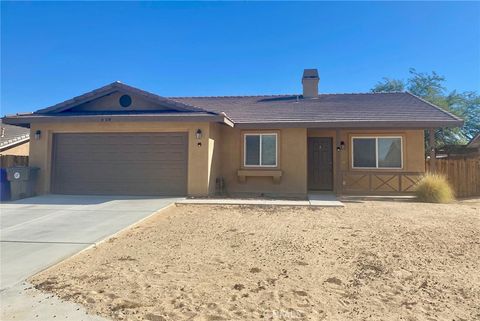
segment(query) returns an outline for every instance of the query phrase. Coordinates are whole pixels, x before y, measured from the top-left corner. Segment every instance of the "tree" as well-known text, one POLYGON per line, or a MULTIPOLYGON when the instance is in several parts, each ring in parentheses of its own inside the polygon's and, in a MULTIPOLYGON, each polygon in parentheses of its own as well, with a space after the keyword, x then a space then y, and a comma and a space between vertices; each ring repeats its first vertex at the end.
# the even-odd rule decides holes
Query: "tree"
POLYGON ((385 77, 381 79, 383 80, 379 82, 378 82, 372 90, 372 92, 402 92, 405 90, 405 86, 404 82, 400 80, 392 79, 385 77))
POLYGON ((466 92, 460 93, 455 90, 447 94, 446 86, 444 86, 445 78, 435 72, 427 73, 418 72, 413 68, 409 69, 410 76, 406 81, 398 79, 384 78, 372 88, 371 92, 387 92, 404 91, 405 89, 415 95, 420 97, 425 100, 436 105, 445 110, 458 116, 464 120, 464 126, 461 128, 442 128, 437 130, 435 135, 437 147, 452 144, 464 144, 473 137, 480 131, 480 96, 475 92, 466 92))

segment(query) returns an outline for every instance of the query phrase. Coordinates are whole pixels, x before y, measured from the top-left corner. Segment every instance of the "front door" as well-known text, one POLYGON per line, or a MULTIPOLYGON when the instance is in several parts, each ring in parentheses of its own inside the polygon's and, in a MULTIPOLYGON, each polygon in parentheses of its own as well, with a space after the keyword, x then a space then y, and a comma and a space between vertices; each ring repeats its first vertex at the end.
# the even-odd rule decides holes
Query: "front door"
POLYGON ((308 190, 333 190, 333 148, 332 143, 333 139, 330 137, 308 137, 308 190))

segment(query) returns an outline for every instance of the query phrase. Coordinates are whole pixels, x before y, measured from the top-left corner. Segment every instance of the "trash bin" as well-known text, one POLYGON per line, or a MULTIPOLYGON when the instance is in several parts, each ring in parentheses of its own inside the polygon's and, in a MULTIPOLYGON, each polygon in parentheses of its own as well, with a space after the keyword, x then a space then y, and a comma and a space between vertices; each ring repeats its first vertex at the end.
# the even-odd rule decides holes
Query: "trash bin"
POLYGON ((2 168, 0 168, 0 201, 9 201, 10 199, 10 183, 7 179, 7 173, 6 169, 2 168))
POLYGON ((7 178, 10 183, 11 200, 15 200, 29 197, 34 196, 35 192, 35 182, 37 174, 39 169, 34 167, 12 167, 7 169, 7 178))

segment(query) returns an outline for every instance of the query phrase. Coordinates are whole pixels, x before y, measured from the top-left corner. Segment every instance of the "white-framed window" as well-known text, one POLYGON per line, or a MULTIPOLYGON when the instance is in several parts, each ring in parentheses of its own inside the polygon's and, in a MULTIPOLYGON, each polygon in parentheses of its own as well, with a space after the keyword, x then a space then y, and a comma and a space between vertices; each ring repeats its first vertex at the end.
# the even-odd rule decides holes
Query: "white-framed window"
POLYGON ((400 136, 373 136, 371 137, 360 136, 356 137, 352 137, 352 167, 358 169, 399 169, 403 168, 403 138, 400 136))
POLYGON ((248 133, 244 135, 244 167, 277 167, 277 156, 278 158, 277 147, 278 143, 277 140, 278 136, 277 133, 248 133))

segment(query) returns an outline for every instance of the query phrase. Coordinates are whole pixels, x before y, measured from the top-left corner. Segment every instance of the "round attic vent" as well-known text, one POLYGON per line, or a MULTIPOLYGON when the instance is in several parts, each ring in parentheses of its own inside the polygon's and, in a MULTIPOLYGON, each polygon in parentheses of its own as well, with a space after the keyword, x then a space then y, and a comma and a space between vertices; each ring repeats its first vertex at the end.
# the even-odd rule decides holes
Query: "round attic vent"
POLYGON ((122 95, 119 100, 120 105, 123 107, 129 107, 131 105, 132 101, 131 97, 128 95, 122 95))

